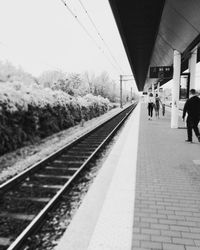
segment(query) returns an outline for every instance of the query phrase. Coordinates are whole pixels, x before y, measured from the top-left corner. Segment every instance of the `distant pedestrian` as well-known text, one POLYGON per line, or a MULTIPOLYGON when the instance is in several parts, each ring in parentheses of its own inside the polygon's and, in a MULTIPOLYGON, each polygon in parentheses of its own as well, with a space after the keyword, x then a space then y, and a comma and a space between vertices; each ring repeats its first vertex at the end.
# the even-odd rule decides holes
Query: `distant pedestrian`
POLYGON ((162 115, 165 116, 165 103, 163 103, 162 106, 162 115))
POLYGON ((166 98, 163 98, 162 101, 162 115, 165 116, 165 108, 166 98))
POLYGON ((160 104, 162 107, 162 103, 158 95, 159 94, 156 94, 155 99, 155 114, 158 119, 159 117, 160 104))
POLYGON ((192 143, 192 129, 193 129, 195 134, 198 139, 199 143, 200 141, 200 133, 198 128, 198 124, 200 120, 200 98, 198 97, 195 89, 191 89, 190 92, 190 97, 186 102, 184 106, 183 113, 182 117, 184 122, 186 113, 188 114, 186 122, 187 126, 187 133, 188 139, 185 141, 192 143))
POLYGON ((154 102, 154 98, 152 93, 150 93, 148 97, 148 119, 151 120, 153 115, 154 102))

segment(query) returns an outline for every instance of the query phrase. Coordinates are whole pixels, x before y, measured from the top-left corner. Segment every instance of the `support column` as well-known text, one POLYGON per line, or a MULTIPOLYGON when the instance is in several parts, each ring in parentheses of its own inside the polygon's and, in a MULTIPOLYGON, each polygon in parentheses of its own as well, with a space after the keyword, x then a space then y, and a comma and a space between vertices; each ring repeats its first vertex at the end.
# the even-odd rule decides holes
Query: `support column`
POLYGON ((180 83, 180 79, 181 61, 181 53, 176 50, 174 50, 174 59, 173 63, 174 71, 173 75, 172 92, 172 102, 171 119, 171 128, 178 128, 178 122, 179 104, 179 99, 180 83))
POLYGON ((194 89, 196 88, 195 79, 196 70, 197 56, 197 46, 191 51, 191 55, 189 59, 189 64, 190 80, 190 89, 194 89))
POLYGON ((152 83, 152 91, 153 97, 155 93, 153 92, 155 91, 154 88, 154 83, 152 83))
POLYGON ((157 85, 157 94, 159 95, 160 82, 158 82, 157 85))

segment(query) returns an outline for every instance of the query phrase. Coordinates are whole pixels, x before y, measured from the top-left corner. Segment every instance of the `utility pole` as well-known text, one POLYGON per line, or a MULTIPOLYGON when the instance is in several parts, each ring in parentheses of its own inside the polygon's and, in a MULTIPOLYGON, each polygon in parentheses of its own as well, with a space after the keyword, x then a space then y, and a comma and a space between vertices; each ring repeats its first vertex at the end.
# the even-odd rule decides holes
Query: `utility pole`
POLYGON ((132 104, 132 86, 131 88, 131 94, 130 99, 132 104))
MULTIPOLYGON (((125 79, 121 78, 124 76, 125 77, 129 76, 130 77, 134 76, 132 75, 120 75, 120 108, 123 108, 122 91, 122 81, 127 81, 134 80, 134 78, 129 79, 125 79)), ((132 87, 131 89, 131 99, 132 97, 132 87)))
POLYGON ((123 108, 122 97, 122 75, 120 75, 120 108, 123 108))

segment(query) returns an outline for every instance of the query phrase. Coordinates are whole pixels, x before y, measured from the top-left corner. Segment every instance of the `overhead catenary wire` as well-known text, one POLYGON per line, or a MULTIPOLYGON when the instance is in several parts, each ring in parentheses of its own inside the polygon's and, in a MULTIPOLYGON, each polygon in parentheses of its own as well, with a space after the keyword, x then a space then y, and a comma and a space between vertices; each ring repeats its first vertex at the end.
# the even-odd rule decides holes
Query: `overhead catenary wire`
POLYGON ((96 42, 84 26, 79 20, 77 15, 75 15, 75 14, 70 8, 64 0, 61 0, 61 1, 65 6, 71 14, 77 21, 82 28, 90 38, 91 40, 92 38, 92 40, 98 48, 99 49, 101 50, 101 48, 96 42))
POLYGON ((91 17, 87 10, 83 4, 81 0, 78 0, 78 2, 79 2, 81 6, 84 10, 86 14, 93 26, 98 35, 103 42, 107 50, 112 58, 118 66, 121 72, 124 72, 122 68, 121 67, 118 62, 113 55, 109 47, 105 41, 97 28, 97 25, 96 27, 95 23, 91 17))
POLYGON ((70 13, 75 19, 81 27, 89 37, 95 44, 97 47, 104 55, 107 59, 108 61, 109 59, 110 64, 114 67, 118 74, 119 74, 119 70, 106 55, 102 49, 91 35, 85 27, 78 18, 78 17, 70 8, 65 1, 66 0, 61 0, 61 1, 68 10, 70 13))
POLYGON ((126 80, 123 79, 122 81, 133 81, 135 79, 133 78, 131 79, 124 79, 126 80))

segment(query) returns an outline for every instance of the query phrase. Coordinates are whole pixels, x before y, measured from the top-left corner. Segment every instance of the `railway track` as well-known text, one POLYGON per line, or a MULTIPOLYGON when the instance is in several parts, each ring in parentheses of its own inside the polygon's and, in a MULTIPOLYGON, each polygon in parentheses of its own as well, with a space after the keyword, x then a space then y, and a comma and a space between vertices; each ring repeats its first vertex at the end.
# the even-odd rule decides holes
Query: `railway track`
POLYGON ((135 107, 137 104, 133 104, 109 120, 67 146, 61 149, 23 172, 0 186, 0 250, 13 250, 20 249, 24 242, 34 231, 40 225, 44 218, 56 203, 58 203, 59 199, 69 187, 79 174, 96 155, 103 146, 111 139, 114 134, 123 123, 135 107))

